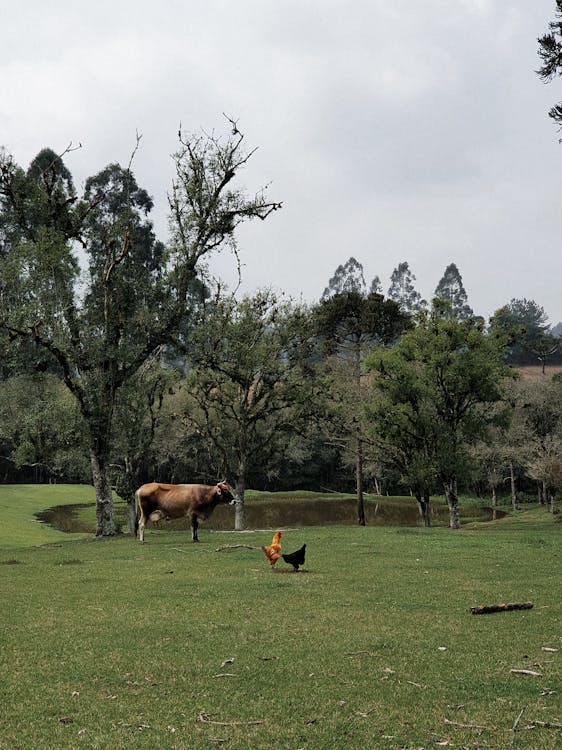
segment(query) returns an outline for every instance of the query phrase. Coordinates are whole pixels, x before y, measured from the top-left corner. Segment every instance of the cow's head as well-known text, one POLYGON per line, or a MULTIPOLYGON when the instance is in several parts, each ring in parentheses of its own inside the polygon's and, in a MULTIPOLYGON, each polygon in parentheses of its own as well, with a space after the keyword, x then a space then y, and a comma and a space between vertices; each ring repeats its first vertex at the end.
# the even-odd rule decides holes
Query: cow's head
POLYGON ((229 485, 224 482, 219 482, 217 485, 217 494, 219 502, 227 504, 233 504, 236 502, 236 498, 233 494, 231 489, 229 485))

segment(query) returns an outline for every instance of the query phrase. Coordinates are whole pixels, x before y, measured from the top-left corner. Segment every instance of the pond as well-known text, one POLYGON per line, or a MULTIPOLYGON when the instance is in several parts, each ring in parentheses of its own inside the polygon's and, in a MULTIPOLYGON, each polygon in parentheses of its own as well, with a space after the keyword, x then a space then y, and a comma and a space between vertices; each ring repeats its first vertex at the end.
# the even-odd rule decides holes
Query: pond
MULTIPOLYGON (((353 525, 357 524, 356 503, 354 499, 301 498, 248 500, 245 505, 247 528, 261 528, 339 525, 353 525)), ((381 498, 377 500, 365 500, 365 511, 367 526, 397 526, 414 527, 422 525, 417 505, 414 499, 381 498)), ((91 512, 82 512, 93 505, 76 504, 51 507, 35 515, 38 520, 66 532, 95 534, 95 519, 90 520, 91 512)), ((220 505, 216 509, 213 515, 203 526, 209 529, 228 530, 234 529, 234 508, 220 505)), ((492 520, 492 509, 472 507, 460 508, 463 522, 492 520)), ((448 526, 449 514, 446 505, 436 504, 432 509, 432 524, 439 526, 448 526)), ((188 529, 188 522, 182 519, 160 523, 160 528, 188 529)), ((126 529, 126 507, 122 502, 116 506, 117 521, 126 529)), ((503 514, 498 510, 498 517, 503 514)))

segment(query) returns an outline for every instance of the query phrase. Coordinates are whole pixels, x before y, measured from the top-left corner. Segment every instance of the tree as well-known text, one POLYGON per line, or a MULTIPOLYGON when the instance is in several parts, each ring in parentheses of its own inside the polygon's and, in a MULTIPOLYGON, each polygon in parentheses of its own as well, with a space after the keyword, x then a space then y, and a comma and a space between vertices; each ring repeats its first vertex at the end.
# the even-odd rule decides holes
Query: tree
POLYGON ((554 513, 555 509, 555 497, 557 492, 562 486, 562 435, 558 434, 556 435, 549 435, 542 441, 538 445, 533 458, 529 463, 527 469, 530 476, 543 485, 543 493, 544 503, 548 505, 549 509, 554 513))
POLYGON ((424 526, 429 527, 431 523, 430 497, 437 485, 438 469, 436 462, 436 447, 438 435, 432 411, 428 406, 422 379, 418 380, 415 349, 404 345, 370 354, 366 362, 367 370, 375 374, 371 398, 366 407, 369 423, 369 432, 379 444, 382 452, 399 471, 400 481, 416 498, 424 526))
POLYGON ((170 196, 171 241, 165 249, 155 239, 146 216, 152 204, 144 191, 139 189, 131 171, 131 162, 126 169, 113 165, 88 182, 83 199, 78 201, 70 188, 66 170, 57 156, 46 169, 30 169, 27 175, 6 156, 0 166, 0 189, 3 238, 9 245, 1 260, 1 276, 6 280, 0 301, 0 326, 15 340, 30 342, 36 351, 44 354, 75 397, 86 425, 96 497, 97 535, 114 535, 115 527, 109 465, 115 408, 120 392, 159 346, 173 342, 179 330, 190 321, 195 302, 192 294, 202 260, 224 245, 236 252, 234 233, 240 223, 253 218, 265 219, 281 205, 267 202, 262 191, 250 199, 231 183, 252 154, 243 150, 243 136, 233 122, 232 132, 226 139, 205 135, 179 135, 180 147, 174 157, 175 175, 170 196), (77 241, 84 247, 88 261, 85 289, 78 288, 79 265, 73 249, 77 241))
POLYGON ((345 436, 352 446, 355 464, 358 524, 365 525, 363 490, 363 467, 365 434, 363 412, 363 401, 362 364, 368 349, 395 342, 402 331, 408 324, 408 316, 401 312, 397 303, 374 292, 365 296, 357 292, 343 292, 320 302, 315 311, 316 330, 323 344, 324 352, 336 359, 332 367, 326 370, 331 377, 330 387, 332 398, 331 418, 338 434, 345 436))
POLYGON ((514 427, 517 431, 521 448, 519 455, 519 462, 533 479, 539 482, 541 502, 547 502, 547 498, 552 496, 558 487, 556 477, 556 451, 560 448, 562 437, 562 383, 555 379, 543 381, 521 380, 515 384, 514 395, 514 427))
POLYGON ((530 364, 539 360, 544 368, 547 359, 559 349, 559 339, 551 335, 548 323, 548 319, 543 307, 533 300, 519 299, 514 298, 506 305, 496 311, 490 320, 490 330, 507 337, 509 344, 507 351, 508 355, 508 361, 513 364, 530 364))
MULTIPOLYGON (((178 372, 162 364, 160 349, 154 354, 121 389, 115 408, 112 445, 111 480, 118 495, 128 503, 128 531, 134 535, 136 530, 136 510, 135 491, 141 484, 166 475, 167 447, 166 435, 172 430, 171 417, 167 409, 166 396, 173 391, 178 378, 178 372)), ((176 457, 179 446, 175 446, 176 457)))
MULTIPOLYGON (((549 32, 538 39, 539 47, 538 53, 541 60, 542 64, 537 73, 544 82, 551 82, 556 77, 562 75, 562 0, 556 0, 556 5, 555 20, 549 23, 549 32)), ((549 115, 560 128, 562 125, 562 103, 558 103, 550 109, 549 115)))
POLYGON ((383 295, 382 283, 378 275, 376 275, 373 279, 369 288, 369 294, 376 294, 383 295))
POLYGON ((449 302, 450 306, 450 311, 446 308, 447 312, 460 320, 464 320, 473 315, 473 311, 467 303, 467 294, 464 288, 461 275, 455 263, 451 263, 447 267, 435 290, 435 297, 449 302))
POLYGON ((391 277, 391 283, 388 292, 388 298, 397 302, 401 310, 409 314, 414 314, 427 306, 427 303, 415 289, 413 283, 417 279, 411 271, 407 262, 402 262, 393 271, 391 277))
POLYGON ((472 317, 461 320, 450 314, 447 304, 435 299, 431 312, 419 314, 416 328, 403 334, 399 343, 391 351, 374 352, 367 360, 367 366, 376 376, 374 384, 391 403, 395 428, 403 427, 409 430, 414 447, 409 456, 414 468, 412 482, 420 466, 423 472, 419 484, 422 489, 429 484, 434 473, 439 478, 448 502, 451 528, 459 528, 458 482, 466 473, 468 465, 467 447, 486 436, 488 428, 498 422, 498 412, 489 408, 501 399, 501 378, 508 371, 502 360, 502 352, 497 339, 486 335, 482 318, 472 317))
POLYGON ((87 447, 84 435, 84 425, 75 402, 58 378, 48 373, 20 374, 0 382, 0 457, 7 466, 6 473, 20 481, 61 482, 84 482, 88 476, 88 463, 84 457, 87 447))
POLYGON ((500 431, 501 451, 505 457, 509 475, 511 502, 514 510, 519 510, 518 487, 518 481, 525 477, 525 471, 530 455, 530 432, 526 414, 527 409, 526 402, 526 394, 528 382, 516 375, 514 377, 506 380, 503 387, 504 399, 510 410, 510 417, 507 429, 500 431))
MULTIPOLYGON (((507 444, 507 432, 504 426, 493 425, 490 430, 485 440, 480 441, 469 447, 470 455, 475 461, 479 474, 483 475, 486 483, 491 492, 492 512, 493 521, 497 519, 497 499, 498 487, 508 478, 511 465, 511 451, 507 444)), ((500 408, 504 408, 503 403, 500 408)))
POLYGON ((239 530, 245 528, 244 494, 250 477, 264 473, 270 477, 280 472, 287 455, 306 429, 316 398, 312 393, 314 382, 310 359, 310 334, 309 313, 305 308, 282 302, 270 291, 262 291, 239 302, 232 298, 221 299, 207 305, 202 322, 193 332, 190 344, 192 370, 188 379, 188 393, 184 409, 184 417, 192 430, 206 438, 217 474, 234 475, 237 498, 235 513, 235 527, 239 530))
POLYGON ((330 279, 321 297, 321 301, 327 300, 335 295, 347 292, 353 292, 361 295, 365 295, 366 287, 363 266, 352 255, 343 265, 339 265, 334 274, 330 279))

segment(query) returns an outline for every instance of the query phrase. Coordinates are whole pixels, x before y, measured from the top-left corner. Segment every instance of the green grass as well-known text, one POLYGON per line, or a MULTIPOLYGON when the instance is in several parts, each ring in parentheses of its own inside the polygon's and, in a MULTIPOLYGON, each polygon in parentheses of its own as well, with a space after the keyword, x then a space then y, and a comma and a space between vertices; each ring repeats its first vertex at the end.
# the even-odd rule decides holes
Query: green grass
POLYGON ((91 486, 83 485, 0 485, 0 507, 2 515, 2 522, 0 530, 0 548, 8 547, 32 546, 61 541, 69 541, 72 537, 83 538, 85 534, 70 535, 56 530, 38 521, 34 514, 54 505, 66 505, 78 503, 91 503, 95 501, 95 492, 91 486))
POLYGON ((438 747, 552 750, 561 746, 561 730, 528 727, 532 721, 562 722, 562 652, 542 648, 562 648, 560 581, 562 570, 561 524, 537 507, 496 523, 474 524, 463 530, 336 526, 287 529, 282 538, 287 552, 307 543, 306 573, 292 574, 282 562, 273 573, 259 549, 217 549, 225 545, 270 543, 270 532, 200 532, 201 543, 193 546, 186 532, 148 530, 144 547, 131 538, 61 541, 41 547, 4 545, 4 530, 0 531, 0 700, 0 750, 58 748, 206 748, 224 746, 230 750, 360 748, 418 749, 438 747), (478 616, 470 615, 469 606, 505 601, 533 601, 533 610, 478 616), (513 674, 510 669, 527 669, 542 673, 542 678, 513 674))

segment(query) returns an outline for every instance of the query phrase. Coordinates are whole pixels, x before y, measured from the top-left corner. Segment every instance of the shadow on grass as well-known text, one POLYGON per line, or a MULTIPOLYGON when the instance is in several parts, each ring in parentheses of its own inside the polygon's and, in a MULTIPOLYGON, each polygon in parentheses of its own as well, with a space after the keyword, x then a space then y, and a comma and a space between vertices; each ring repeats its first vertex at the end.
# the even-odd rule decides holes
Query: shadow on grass
POLYGON ((95 533, 95 529, 89 521, 79 518, 79 512, 86 507, 95 507, 94 503, 86 504, 75 504, 55 506, 34 514, 39 521, 51 526, 60 531, 71 533, 95 533))

